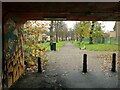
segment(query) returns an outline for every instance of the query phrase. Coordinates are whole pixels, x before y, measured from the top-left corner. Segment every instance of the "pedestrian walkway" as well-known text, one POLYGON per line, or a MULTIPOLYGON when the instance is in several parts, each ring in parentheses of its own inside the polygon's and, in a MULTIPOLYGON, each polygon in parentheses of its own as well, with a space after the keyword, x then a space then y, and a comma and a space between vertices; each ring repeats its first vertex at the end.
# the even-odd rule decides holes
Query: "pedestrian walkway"
POLYGON ((18 81, 14 86, 14 88, 35 88, 114 88, 118 87, 118 73, 116 72, 114 73, 110 71, 111 66, 110 63, 106 64, 104 59, 100 58, 97 57, 102 54, 110 55, 114 52, 95 51, 80 50, 80 49, 76 47, 70 42, 68 42, 59 50, 61 51, 54 51, 48 52, 48 56, 49 60, 47 67, 46 65, 46 70, 42 73, 28 73, 19 80, 18 81), (87 54, 88 58, 88 71, 85 75, 82 71, 82 62, 83 54, 87 54))

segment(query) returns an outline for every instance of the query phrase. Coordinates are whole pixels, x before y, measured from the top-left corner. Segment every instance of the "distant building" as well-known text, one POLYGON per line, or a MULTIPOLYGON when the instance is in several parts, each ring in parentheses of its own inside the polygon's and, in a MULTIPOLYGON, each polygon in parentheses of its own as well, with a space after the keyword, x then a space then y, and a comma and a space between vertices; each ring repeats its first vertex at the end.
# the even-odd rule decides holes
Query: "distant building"
POLYGON ((114 31, 110 31, 109 33, 110 37, 120 37, 120 22, 116 21, 115 25, 113 29, 114 29, 114 31))
POLYGON ((116 31, 110 31, 109 34, 110 36, 108 37, 117 37, 117 35, 116 31))
POLYGON ((114 31, 112 31, 108 34, 110 34, 110 42, 112 43, 113 42, 115 44, 120 44, 119 40, 120 38, 120 22, 116 21, 115 24, 114 29, 113 27, 114 31))
POLYGON ((103 37, 110 37, 110 34, 108 33, 103 33, 103 37))

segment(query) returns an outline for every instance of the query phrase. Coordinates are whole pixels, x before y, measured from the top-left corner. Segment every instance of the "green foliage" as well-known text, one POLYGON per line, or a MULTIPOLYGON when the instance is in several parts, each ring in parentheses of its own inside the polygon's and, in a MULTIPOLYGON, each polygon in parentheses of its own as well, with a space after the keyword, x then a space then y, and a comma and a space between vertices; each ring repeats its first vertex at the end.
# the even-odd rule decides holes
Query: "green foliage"
POLYGON ((94 26, 93 33, 92 37, 99 37, 103 36, 103 33, 101 23, 95 22, 94 21, 94 26))
MULTIPOLYGON (((48 51, 50 50, 50 43, 48 42, 44 42, 46 43, 39 43, 38 45, 41 47, 45 47, 45 50, 48 51)), ((57 43, 56 42, 56 46, 57 50, 61 48, 61 47, 65 45, 66 41, 61 41, 57 43)))
POLYGON ((92 37, 99 37, 103 36, 103 33, 101 24, 97 22, 94 22, 94 27, 92 33, 93 34, 90 34, 91 30, 91 28, 92 22, 90 21, 80 21, 80 22, 75 24, 74 28, 75 30, 75 34, 77 38, 78 36, 80 40, 80 37, 82 39, 83 38, 87 38, 91 36, 92 37))
POLYGON ((50 43, 48 42, 44 42, 46 43, 38 43, 39 48, 40 47, 44 47, 46 51, 49 51, 50 49, 50 43))
POLYGON ((91 44, 93 45, 90 44, 85 47, 89 50, 102 51, 117 51, 118 50, 118 46, 117 45, 109 44, 91 44))
POLYGON ((56 45, 58 49, 59 48, 65 45, 66 42, 64 41, 60 41, 62 42, 58 42, 56 45))
POLYGON ((76 24, 74 27, 76 36, 79 37, 88 37, 89 35, 90 28, 91 24, 90 21, 79 21, 81 22, 77 23, 76 24))
POLYGON ((59 36, 59 40, 63 40, 61 41, 65 40, 65 39, 68 35, 68 29, 66 24, 64 23, 66 22, 60 21, 54 21, 53 24, 54 31, 53 34, 56 35, 56 39, 57 39, 56 41, 58 41, 58 38, 59 36))
POLYGON ((24 29, 23 33, 24 37, 24 49, 25 53, 24 51, 25 55, 25 59, 28 63, 31 62, 36 62, 37 57, 41 57, 41 50, 44 50, 46 48, 43 46, 38 45, 39 41, 40 42, 39 38, 42 38, 42 34, 46 33, 45 32, 45 27, 46 25, 41 22, 33 21, 27 21, 24 25, 24 29))
POLYGON ((29 21, 25 23, 24 26, 24 38, 25 36, 24 40, 24 44, 30 47, 28 48, 27 48, 30 53, 33 49, 35 50, 39 50, 41 48, 37 45, 39 41, 39 37, 40 38, 43 36, 41 35, 45 33, 45 25, 43 23, 35 21, 29 21), (30 50, 31 48, 32 50, 30 50))

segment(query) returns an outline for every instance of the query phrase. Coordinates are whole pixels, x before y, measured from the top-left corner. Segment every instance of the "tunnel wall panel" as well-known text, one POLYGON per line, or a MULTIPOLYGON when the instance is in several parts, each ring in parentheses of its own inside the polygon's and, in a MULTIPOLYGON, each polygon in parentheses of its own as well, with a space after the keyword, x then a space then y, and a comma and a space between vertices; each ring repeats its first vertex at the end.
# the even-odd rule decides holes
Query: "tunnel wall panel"
POLYGON ((4 86, 2 87, 7 88, 8 88, 14 84, 12 83, 15 83, 24 72, 24 60, 23 45, 23 35, 22 33, 23 25, 17 26, 17 25, 14 20, 10 19, 7 19, 9 20, 5 23, 4 28, 4 60, 3 64, 4 62, 3 66, 4 64, 3 74, 4 78, 3 79, 4 86))

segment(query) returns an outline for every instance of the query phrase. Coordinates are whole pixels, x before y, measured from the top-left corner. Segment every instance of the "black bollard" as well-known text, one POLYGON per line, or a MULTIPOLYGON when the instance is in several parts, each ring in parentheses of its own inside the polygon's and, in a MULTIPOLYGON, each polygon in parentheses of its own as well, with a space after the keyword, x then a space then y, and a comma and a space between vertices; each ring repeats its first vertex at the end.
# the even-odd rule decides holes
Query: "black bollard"
POLYGON ((42 58, 38 57, 38 72, 42 73, 40 72, 42 72, 41 63, 41 59, 42 58))
POLYGON ((113 53, 112 58, 112 67, 111 71, 114 72, 116 72, 116 55, 117 54, 113 53))
POLYGON ((87 54, 84 54, 83 57, 83 72, 86 73, 87 71, 87 54))

